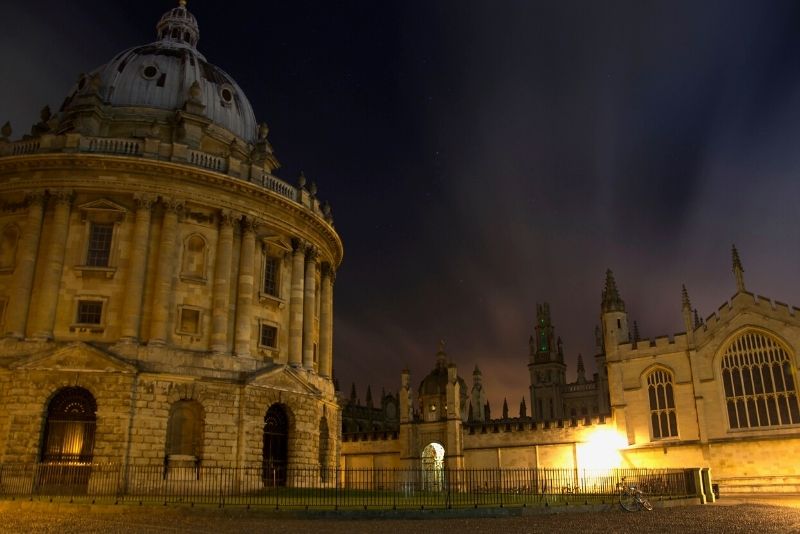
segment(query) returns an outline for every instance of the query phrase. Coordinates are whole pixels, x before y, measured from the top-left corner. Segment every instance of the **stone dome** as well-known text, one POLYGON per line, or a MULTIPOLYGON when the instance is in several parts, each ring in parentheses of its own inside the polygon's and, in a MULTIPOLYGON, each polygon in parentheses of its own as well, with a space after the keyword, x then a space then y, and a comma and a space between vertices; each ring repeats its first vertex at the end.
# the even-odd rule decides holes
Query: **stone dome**
MULTIPOLYGON (((446 354, 442 348, 437 354, 437 361, 436 366, 421 382, 419 388, 419 397, 435 395, 446 396, 446 388, 449 379, 448 374, 448 367, 446 354)), ((466 383, 462 377, 458 376, 457 379, 460 385, 461 395, 462 399, 466 398, 467 390, 466 383)))
POLYGON ((62 106, 62 111, 69 112, 75 98, 83 92, 96 91, 103 102, 114 108, 140 107, 172 111, 184 109, 188 101, 194 103, 193 112, 203 116, 249 143, 256 143, 258 126, 252 107, 241 88, 226 72, 209 62, 196 48, 199 38, 199 29, 196 19, 186 8, 186 2, 182 0, 178 6, 165 13, 156 25, 158 41, 128 49, 118 54, 110 61, 84 76, 62 106))

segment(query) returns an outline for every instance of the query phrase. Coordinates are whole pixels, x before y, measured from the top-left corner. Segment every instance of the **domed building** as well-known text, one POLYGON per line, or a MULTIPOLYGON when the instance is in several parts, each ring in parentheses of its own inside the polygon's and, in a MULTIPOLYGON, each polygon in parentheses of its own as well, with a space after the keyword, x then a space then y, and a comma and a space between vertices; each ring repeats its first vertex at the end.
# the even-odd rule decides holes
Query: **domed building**
POLYGON ((332 379, 333 282, 344 251, 333 225, 330 207, 316 197, 316 187, 301 176, 296 187, 274 176, 279 164, 269 142, 267 125, 258 123, 248 98, 230 75, 208 61, 197 49, 201 32, 183 0, 158 20, 156 41, 124 51, 80 79, 56 114, 45 108, 30 134, 14 141, 8 124, 0 136, 0 319, 3 334, 0 353, 0 463, 112 463, 127 466, 164 466, 165 478, 172 469, 206 466, 256 467, 274 483, 285 483, 287 469, 335 466, 338 462, 340 415, 332 379))

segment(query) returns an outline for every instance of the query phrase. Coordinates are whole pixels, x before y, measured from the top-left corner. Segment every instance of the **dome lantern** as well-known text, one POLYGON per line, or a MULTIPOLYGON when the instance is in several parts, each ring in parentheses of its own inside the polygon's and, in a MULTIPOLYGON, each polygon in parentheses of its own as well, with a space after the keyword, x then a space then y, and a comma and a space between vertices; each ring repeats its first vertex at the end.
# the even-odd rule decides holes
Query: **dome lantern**
POLYGON ((186 7, 186 0, 180 0, 178 7, 172 9, 166 12, 161 18, 156 26, 158 39, 162 41, 185 43, 195 48, 199 40, 199 28, 195 17, 190 13, 186 7))

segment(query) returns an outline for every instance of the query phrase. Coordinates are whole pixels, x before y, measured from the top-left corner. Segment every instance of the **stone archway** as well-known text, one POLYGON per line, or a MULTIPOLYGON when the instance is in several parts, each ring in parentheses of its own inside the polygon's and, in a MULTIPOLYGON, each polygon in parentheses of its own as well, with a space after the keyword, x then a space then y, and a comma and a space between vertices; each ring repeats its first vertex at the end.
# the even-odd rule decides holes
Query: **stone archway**
POLYGON ((421 457, 422 477, 422 484, 423 490, 432 491, 440 491, 444 486, 444 462, 445 450, 443 446, 436 442, 432 442, 423 449, 421 457))

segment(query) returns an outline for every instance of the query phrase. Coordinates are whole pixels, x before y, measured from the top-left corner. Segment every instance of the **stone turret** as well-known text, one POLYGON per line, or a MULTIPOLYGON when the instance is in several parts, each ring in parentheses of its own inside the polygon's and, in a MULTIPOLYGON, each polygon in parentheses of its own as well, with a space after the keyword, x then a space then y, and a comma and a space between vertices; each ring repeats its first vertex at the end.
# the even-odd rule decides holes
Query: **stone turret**
POLYGON ((617 287, 613 272, 609 269, 606 273, 606 277, 605 286, 602 293, 601 308, 603 329, 604 351, 607 357, 616 351, 616 347, 620 344, 629 342, 630 338, 627 315, 624 302, 621 298, 617 287))
POLYGON ((744 271, 737 249, 734 244, 732 247, 732 268, 736 281, 737 288, 737 292, 745 292, 744 271))

